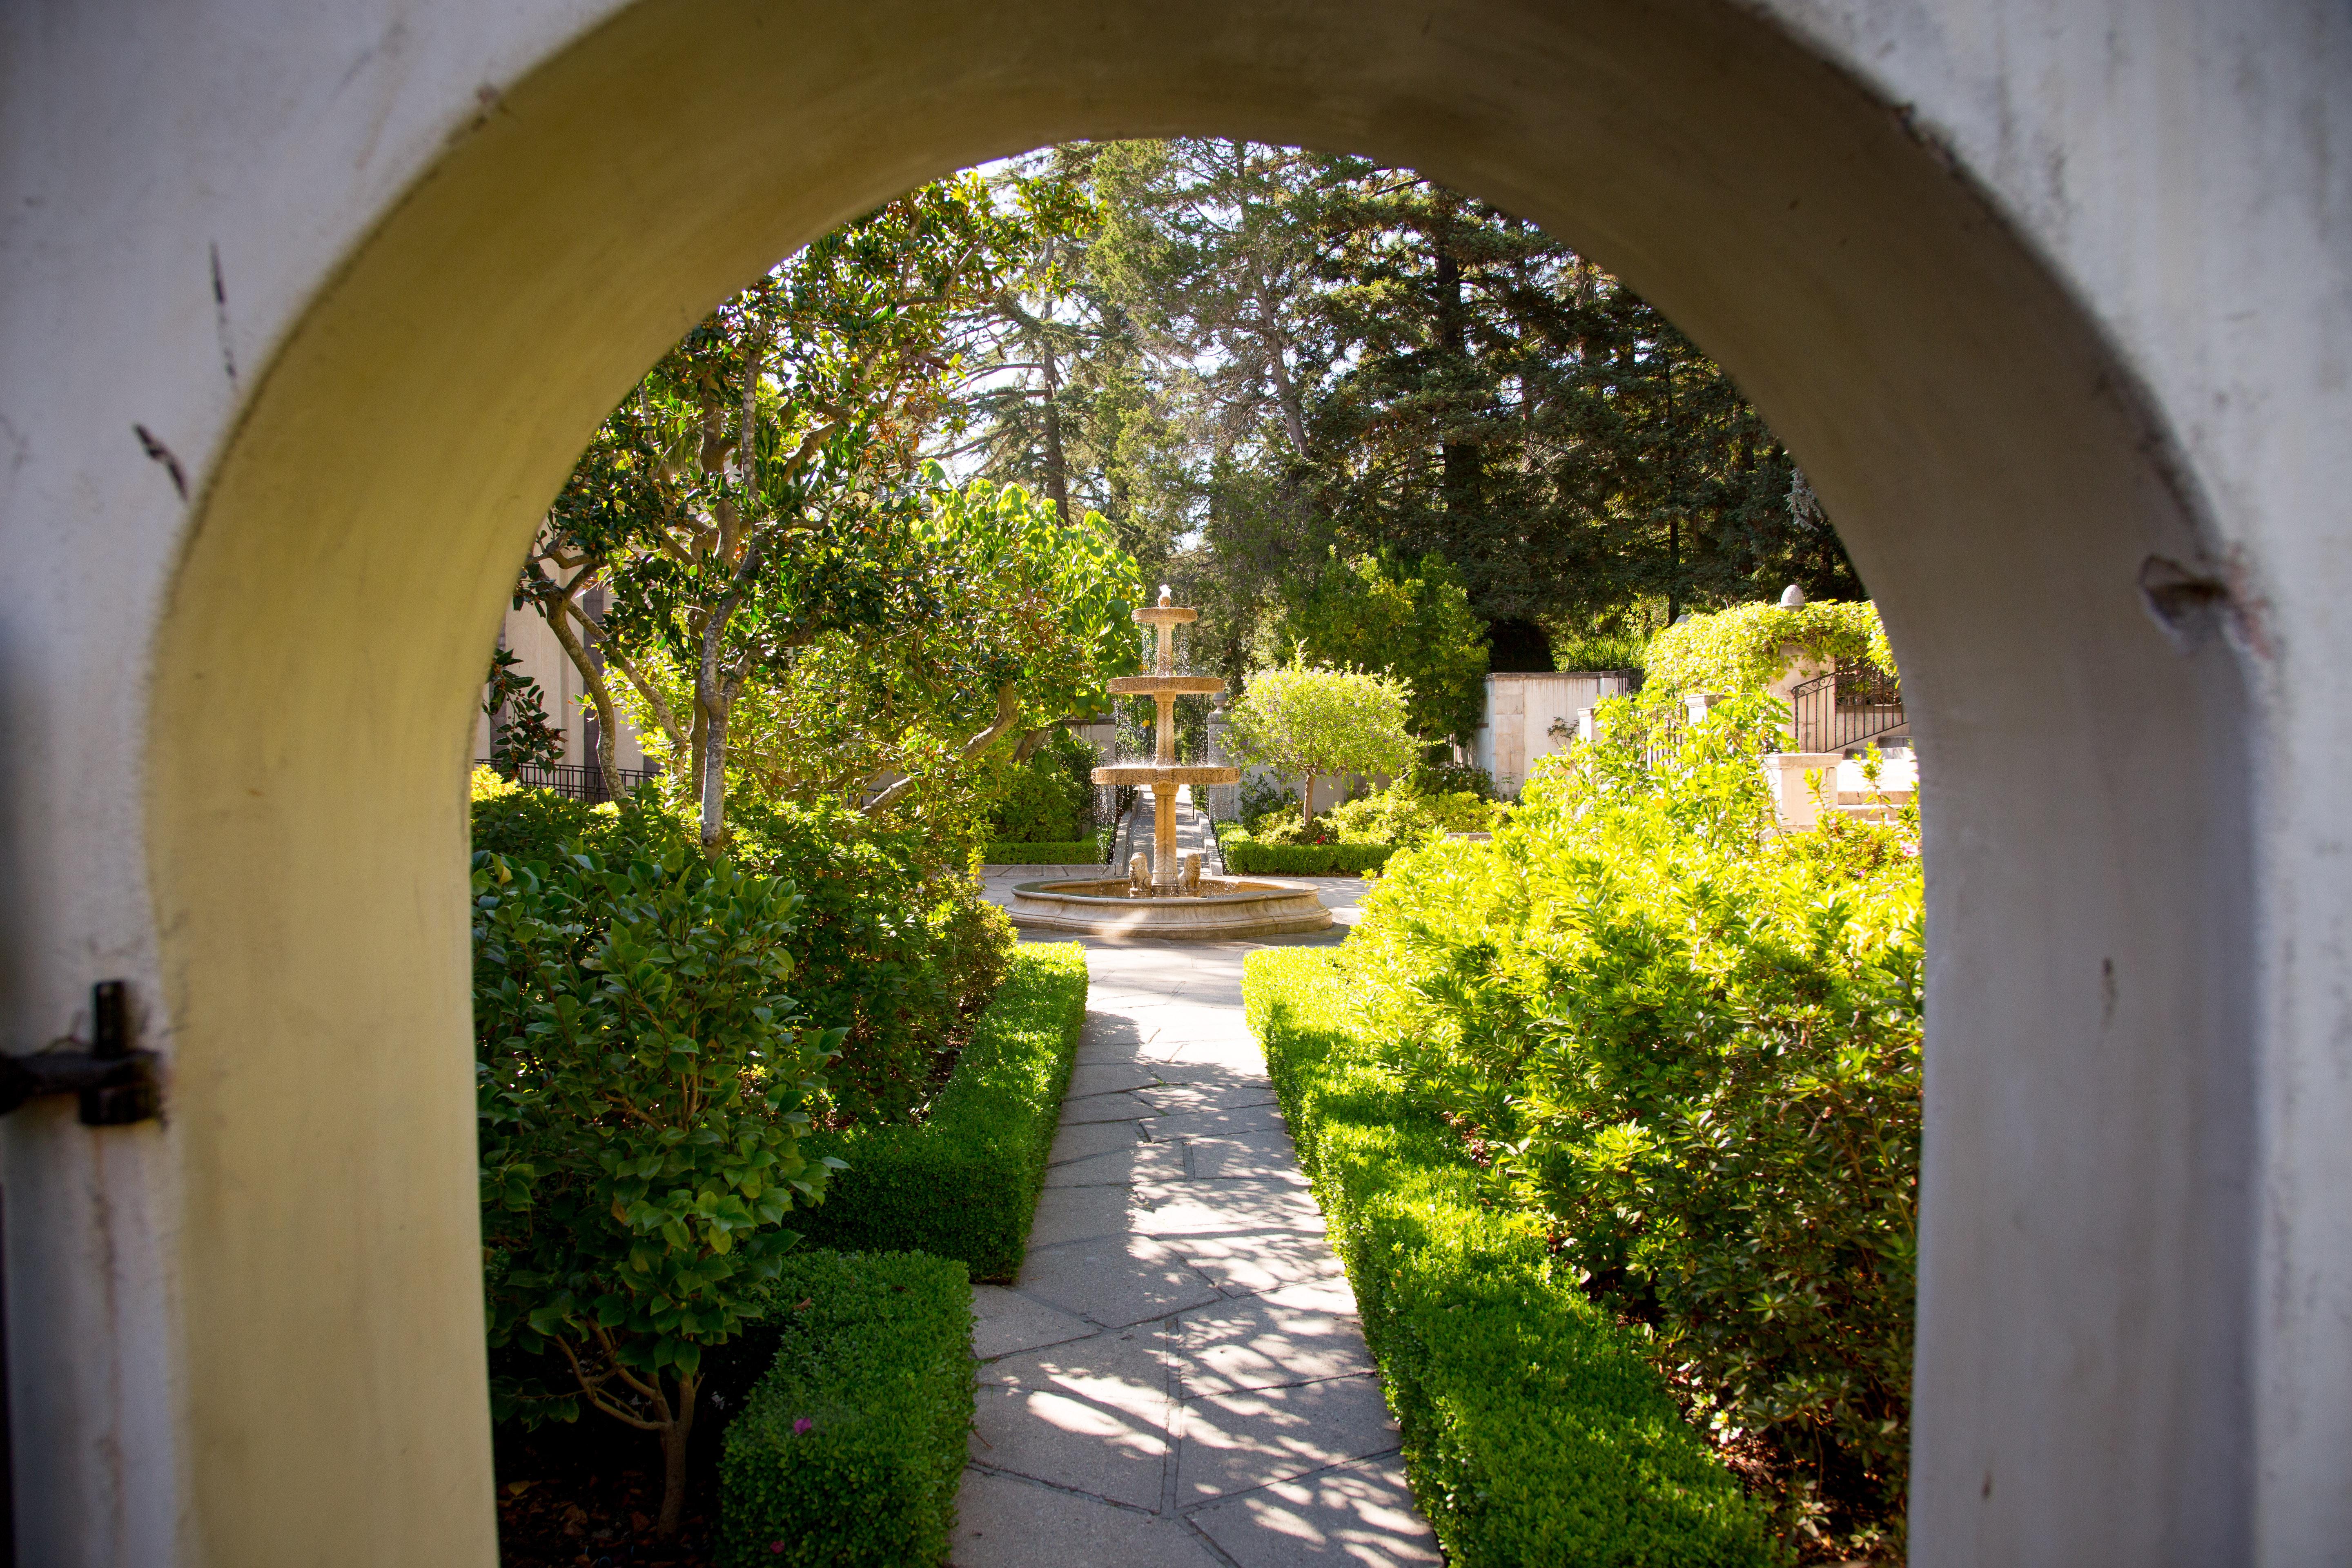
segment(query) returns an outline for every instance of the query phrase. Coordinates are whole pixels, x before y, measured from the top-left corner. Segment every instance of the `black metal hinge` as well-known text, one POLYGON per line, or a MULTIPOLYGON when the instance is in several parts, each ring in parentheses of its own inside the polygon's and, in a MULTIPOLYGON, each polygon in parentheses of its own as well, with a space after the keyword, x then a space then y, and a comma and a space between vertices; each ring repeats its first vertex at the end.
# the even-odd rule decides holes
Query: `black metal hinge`
POLYGON ((12 1111, 34 1097, 68 1093, 79 1095, 79 1121, 88 1127, 126 1125, 156 1117, 160 1110, 160 1085, 154 1070, 155 1053, 131 1047, 127 982, 116 980, 97 983, 92 991, 92 1040, 88 1050, 54 1050, 22 1056, 0 1055, 0 1115, 12 1111))

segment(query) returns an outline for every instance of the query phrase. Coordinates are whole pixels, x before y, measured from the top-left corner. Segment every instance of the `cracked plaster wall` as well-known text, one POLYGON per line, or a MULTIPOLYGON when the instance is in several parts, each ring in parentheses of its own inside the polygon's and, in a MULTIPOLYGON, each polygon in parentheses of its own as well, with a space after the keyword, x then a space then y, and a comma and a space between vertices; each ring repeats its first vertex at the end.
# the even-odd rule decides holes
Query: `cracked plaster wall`
MULTIPOLYGON (((1907 114, 1913 131, 1983 192, 2048 263, 2158 416, 2150 439, 2237 598, 2251 718, 2201 784, 2216 811, 2249 810, 2243 889, 2218 867, 2214 899, 2246 940, 2231 962, 2246 991, 2212 1029, 2242 1041, 2252 1069, 2165 1106, 2230 1124, 2183 1191, 2248 1185, 2244 1239, 2199 1233, 2242 1300, 2184 1342, 2236 1347, 2214 1390, 2172 1390, 2173 1415, 2224 1409, 2220 1447, 2188 1442, 2181 1462, 2222 1470, 2209 1515, 2134 1536, 2126 1517, 2147 1500, 2085 1489, 2076 1501, 2124 1561, 2326 1561, 2352 1532, 2342 1456, 2352 1449, 2347 1161, 2347 897, 2338 782, 2347 771, 2346 494, 2352 494, 2346 83, 2352 82, 2352 21, 2335 5, 1792 1, 1759 6, 1907 114)), ((165 950, 192 942, 187 902, 157 904, 155 693, 186 700, 160 639, 191 527, 260 383, 313 307, 435 165, 493 125, 513 87, 618 8, 581 3, 26 3, 0 16, 0 1047, 27 1051, 77 1027, 93 979, 132 978, 152 1045, 175 1047, 165 950)), ((91 1134, 47 1105, 0 1124, 18 1515, 26 1561, 78 1564, 222 1561, 488 1562, 487 1499, 406 1451, 427 1437, 477 1459, 486 1441, 461 1369, 408 1365, 450 1430, 392 1421, 380 1489, 322 1458, 322 1486, 234 1496, 189 1376, 215 1350, 189 1331, 188 1269, 219 1267, 220 1236, 187 1226, 188 1183, 214 1180, 204 1141, 235 1138, 235 1100, 177 1082, 172 1126, 91 1134)), ((1727 305, 1629 233, 1599 232, 1592 247, 1685 319, 1726 324, 1702 338, 1751 382, 1791 387, 1767 413, 1833 446, 1839 409, 1811 405, 1727 305)), ((2040 1560, 2058 1541, 1973 1488, 1974 1453, 1935 1451, 1924 1437, 1921 1562, 2040 1560)), ((1424 112, 1378 153, 1429 149, 1433 171, 1508 195, 1508 152, 1448 138, 1424 112)), ((1998 1412, 1964 1411, 1971 1361, 1923 1361, 1923 1412, 1953 1401, 1950 1431, 1999 1446, 1998 1412)), ((1001 153, 968 113, 902 160, 1001 153)), ((272 672, 246 670, 209 700, 243 710, 279 700, 272 672)), ((406 1411, 394 1355, 359 1390, 406 1411)), ((1944 867, 2003 851, 1990 839, 1946 839, 1944 867)), ((1957 1141, 1993 1105, 1958 1098, 1957 1141)), ((859 64, 887 76, 889 42, 870 40, 859 64)), ((1428 29, 1476 20, 1464 6, 1430 10, 1428 29)), ((2074 648, 2050 648, 2051 679, 2063 688, 2074 648)), ((361 1311, 348 1324, 355 1345, 385 1330, 361 1311)), ((308 1084, 323 1106, 363 1085, 308 1084)), ((2000 1217, 1948 1214, 1955 1237, 2000 1217)), ((2067 826, 2016 811, 2025 837, 2067 826)), ((1944 975, 1949 995, 2000 977, 1944 975)), ((1895 563, 1891 534, 1857 553, 1895 563)), ((302 1389, 277 1391, 299 1427, 302 1389)))

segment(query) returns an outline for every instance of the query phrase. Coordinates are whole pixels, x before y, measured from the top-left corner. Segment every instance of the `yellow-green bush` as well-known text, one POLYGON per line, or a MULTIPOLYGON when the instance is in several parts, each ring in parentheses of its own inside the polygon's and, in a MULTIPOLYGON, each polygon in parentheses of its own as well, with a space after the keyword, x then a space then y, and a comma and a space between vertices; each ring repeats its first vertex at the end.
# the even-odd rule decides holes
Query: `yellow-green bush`
POLYGON ((1790 608, 1761 602, 1715 613, 1691 616, 1651 637, 1644 651, 1645 693, 1669 699, 1686 691, 1707 690, 1730 695, 1759 689, 1780 677, 1787 663, 1784 648, 1792 645, 1815 661, 1835 658, 1842 666, 1866 663, 1893 678, 1899 675, 1873 603, 1822 600, 1790 608))
POLYGON ((1580 1291, 1572 1270, 1549 1256, 1540 1222, 1491 1204, 1480 1173, 1442 1117, 1445 1100, 1399 1071, 1361 1031, 1349 977, 1328 951, 1262 950, 1246 959, 1244 995, 1282 1107, 1347 1271, 1403 1439, 1404 1460, 1418 1500, 1456 1568, 1753 1565, 1773 1562, 1763 1514, 1687 1424, 1630 1334, 1580 1291))
POLYGON ((1907 1456, 1924 952, 1916 826, 1832 821, 1813 833, 1773 835, 1756 753, 1777 726, 1780 705, 1753 693, 1723 704, 1659 759, 1633 711, 1612 706, 1601 740, 1541 769, 1493 844, 1436 843, 1393 858, 1344 952, 1382 1060, 1421 1087, 1493 1156, 1485 1195, 1540 1223, 1594 1300, 1648 1329, 1648 1353, 1678 1373, 1718 1428, 1758 1432, 1778 1448, 1791 1478, 1786 1522, 1866 1543, 1898 1534, 1907 1456))
POLYGON ((1503 807, 1470 791, 1424 795, 1393 787, 1344 802, 1328 814, 1341 844, 1377 844, 1400 847, 1416 845, 1451 832, 1490 831, 1502 818, 1503 807))

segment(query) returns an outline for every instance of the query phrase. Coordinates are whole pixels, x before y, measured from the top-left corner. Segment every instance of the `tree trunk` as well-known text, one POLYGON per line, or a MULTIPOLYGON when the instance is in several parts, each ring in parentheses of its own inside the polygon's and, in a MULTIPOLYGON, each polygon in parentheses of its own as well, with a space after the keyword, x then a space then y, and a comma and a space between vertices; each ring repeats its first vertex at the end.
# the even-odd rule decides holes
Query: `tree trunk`
POLYGON ((1026 731, 1016 746, 1012 760, 1015 766, 1026 763, 1035 753, 1045 739, 1058 726, 1049 726, 1026 731))
POLYGON ((706 716, 698 702, 695 705, 688 747, 685 761, 688 775, 688 795, 698 812, 703 795, 704 767, 706 759, 705 740, 708 727, 706 716))
POLYGON ((630 682, 671 744, 673 774, 691 772, 694 743, 680 729, 673 712, 660 693, 618 648, 607 648, 607 657, 630 682))
POLYGON ((1312 818, 1312 799, 1317 775, 1311 772, 1305 775, 1302 792, 1302 812, 1301 826, 1303 831, 1312 818))
POLYGON ((1040 338, 1037 353, 1043 371, 1045 394, 1043 408, 1043 428, 1046 488, 1062 526, 1069 526, 1072 521, 1058 405, 1060 377, 1057 363, 1050 343, 1040 338))
MULTIPOLYGON (((1439 222, 1432 237, 1434 253, 1433 287, 1437 340, 1449 370, 1468 361, 1465 301, 1461 264, 1451 248, 1455 230, 1455 200, 1441 200, 1439 222)), ((1468 526, 1478 510, 1483 454, 1476 445, 1458 440, 1440 438, 1440 495, 1449 526, 1457 531, 1468 526)))
POLYGON ((663 1538, 675 1537, 680 1527, 688 1487, 688 1444, 694 1419, 697 1384, 693 1378, 681 1378, 674 1418, 659 1431, 664 1457, 664 1494, 656 1530, 663 1538))
POLYGON ((725 761, 727 725, 730 702, 714 691, 707 700, 698 699, 697 707, 704 711, 704 731, 699 795, 700 841, 706 855, 716 855, 723 846, 725 828, 725 761))
POLYGON ((572 605, 569 595, 551 603, 540 602, 542 616, 583 679, 583 687, 590 694, 598 721, 598 742, 594 760, 604 784, 606 799, 620 800, 622 793, 615 758, 616 719, 608 683, 591 652, 572 625, 572 605))
POLYGON ((1666 499, 1669 553, 1667 593, 1667 619, 1670 626, 1677 618, 1680 598, 1680 518, 1678 509, 1680 484, 1680 438, 1675 418, 1673 369, 1670 358, 1665 365, 1665 402, 1669 458, 1666 499))

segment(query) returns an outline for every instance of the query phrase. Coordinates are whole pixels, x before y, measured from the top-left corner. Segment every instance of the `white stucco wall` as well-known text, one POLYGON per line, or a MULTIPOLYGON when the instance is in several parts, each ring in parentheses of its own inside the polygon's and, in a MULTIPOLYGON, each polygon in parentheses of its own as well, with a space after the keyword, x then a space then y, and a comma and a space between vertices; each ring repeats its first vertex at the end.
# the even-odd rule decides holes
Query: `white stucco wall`
POLYGON ((73 1026, 94 979, 123 975, 173 1073, 166 1122, 96 1133, 43 1104, 0 1122, 14 1449, 23 1560, 42 1563, 488 1563, 489 1503, 468 1211, 459 791, 467 705, 523 533, 593 420, 661 345, 762 258, 912 179, 1055 136, 1211 131, 1328 141, 1423 165, 1557 226, 1654 296, 1740 376, 1805 460, 1886 611, 1937 793, 1930 809, 1931 1001, 1914 1559, 1920 1563, 2338 1562, 2352 1533, 2352 1024, 2343 1002, 2352 904, 2336 782, 2350 773, 2352 242, 2352 13, 2320 0, 1763 0, 1752 7, 1463 5, 858 7, 549 0, 26 0, 0 17, 0 1046, 27 1051, 73 1026), (2226 584, 2225 639, 2171 654, 2132 605, 2146 556, 2177 557, 2226 584), (1756 16, 1782 26, 1834 70, 1787 57, 1756 16), (532 305, 533 258, 574 311, 532 305), (369 729, 335 716, 366 677, 369 729), (592 176, 564 160, 610 132, 592 176), (680 169, 730 136, 741 157, 680 169))
MULTIPOLYGON (((538 682, 544 694, 541 704, 549 721, 562 731, 564 738, 563 763, 592 766, 594 759, 587 742, 594 710, 581 704, 587 686, 545 621, 531 609, 508 609, 498 634, 499 642, 517 655, 517 670, 538 682)), ((614 761, 619 768, 635 770, 647 767, 639 734, 625 715, 619 716, 614 761)), ((488 759, 492 738, 488 715, 477 713, 470 758, 488 759)), ((623 679, 615 670, 611 678, 615 693, 622 689, 623 679)))
POLYGON ((1565 747, 1576 734, 1580 712, 1608 697, 1623 695, 1631 689, 1628 678, 1602 672, 1497 673, 1486 677, 1483 721, 1472 742, 1475 763, 1490 773, 1500 795, 1515 797, 1536 761, 1565 747))

